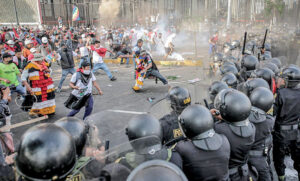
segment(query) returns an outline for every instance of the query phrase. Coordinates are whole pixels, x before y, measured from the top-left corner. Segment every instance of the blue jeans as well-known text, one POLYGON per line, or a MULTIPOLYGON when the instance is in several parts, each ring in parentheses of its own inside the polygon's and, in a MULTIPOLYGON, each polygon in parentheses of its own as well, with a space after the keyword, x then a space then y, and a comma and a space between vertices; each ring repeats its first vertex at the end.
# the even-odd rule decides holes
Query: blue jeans
POLYGON ((15 90, 11 90, 11 94, 12 93, 16 92, 23 96, 26 94, 26 88, 21 85, 23 84, 19 84, 18 87, 17 85, 15 90))
POLYGON ((72 74, 72 76, 75 72, 76 74, 76 72, 75 68, 70 68, 66 69, 62 69, 62 75, 61 79, 59 83, 58 89, 61 89, 64 81, 66 78, 68 74, 72 74))
MULTIPOLYGON (((118 52, 117 54, 117 58, 118 57, 122 55, 127 55, 121 52, 118 52)), ((127 59, 126 63, 128 66, 129 62, 129 58, 126 58, 127 59)), ((122 64, 124 59, 126 59, 124 58, 121 58, 121 62, 120 63, 122 64)))
POLYGON ((213 52, 217 52, 217 48, 216 45, 210 44, 209 45, 209 55, 211 56, 213 52))
POLYGON ((121 58, 121 62, 120 63, 122 64, 124 59, 126 59, 126 63, 128 66, 129 62, 129 58, 121 58))
POLYGON ((164 85, 168 84, 168 81, 160 74, 158 70, 149 70, 151 71, 147 71, 146 76, 147 77, 151 75, 154 76, 160 80, 164 85))
MULTIPOLYGON (((92 113, 94 101, 93 102, 93 98, 91 95, 85 106, 85 111, 83 119, 84 121, 86 117, 87 117, 92 113)), ((80 113, 80 109, 78 110, 72 109, 72 110, 68 115, 68 117, 72 117, 75 116, 79 111, 80 113)))
POLYGON ((94 73, 99 69, 100 69, 104 70, 106 74, 107 74, 110 79, 113 77, 110 71, 105 63, 98 63, 94 64, 94 66, 92 72, 94 73))
POLYGON ((87 62, 92 63, 90 61, 90 57, 89 56, 85 56, 80 58, 79 68, 81 68, 81 65, 83 61, 89 61, 87 62))

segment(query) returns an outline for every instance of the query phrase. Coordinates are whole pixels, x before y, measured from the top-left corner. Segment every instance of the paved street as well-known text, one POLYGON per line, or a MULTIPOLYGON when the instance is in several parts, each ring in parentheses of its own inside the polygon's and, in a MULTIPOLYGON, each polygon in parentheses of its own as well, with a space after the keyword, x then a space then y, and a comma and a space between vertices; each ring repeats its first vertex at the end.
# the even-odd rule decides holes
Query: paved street
MULTIPOLYGON (((154 79, 148 80, 145 81, 145 85, 143 89, 140 93, 136 93, 131 89, 134 84, 133 73, 133 67, 126 68, 125 65, 110 64, 109 67, 112 73, 117 77, 117 81, 111 82, 103 71, 99 70, 96 75, 97 81, 105 95, 94 95, 94 100, 95 100, 93 113, 109 109, 116 110, 147 112, 153 102, 162 97, 168 92, 168 86, 163 85, 159 80, 157 85, 154 79), (152 103, 146 99, 149 98, 154 98, 152 103)), ((186 81, 199 78, 200 80, 196 86, 201 88, 206 86, 198 84, 205 83, 207 88, 209 83, 204 76, 203 71, 201 67, 166 67, 159 67, 160 71, 165 77, 172 76, 177 76, 177 80, 169 80, 171 86, 182 85, 186 87, 191 91, 191 95, 198 95, 197 99, 192 99, 196 102, 201 100, 201 98, 206 96, 207 92, 201 89, 197 92, 194 84, 190 84, 186 81)), ((68 85, 71 76, 70 74, 66 80, 65 80, 62 92, 56 94, 56 113, 54 117, 45 122, 52 122, 67 115, 70 110, 64 107, 64 102, 68 97, 71 91, 68 85)), ((30 119, 27 113, 20 110, 18 106, 16 106, 14 100, 10 105, 13 115, 12 120, 12 124, 30 119)), ((54 62, 52 78, 57 86, 61 75, 61 69, 54 62)), ((17 140, 27 128, 33 126, 31 125, 13 129, 14 136, 17 140)), ((85 110, 83 108, 80 113, 75 116, 82 119, 85 110)))

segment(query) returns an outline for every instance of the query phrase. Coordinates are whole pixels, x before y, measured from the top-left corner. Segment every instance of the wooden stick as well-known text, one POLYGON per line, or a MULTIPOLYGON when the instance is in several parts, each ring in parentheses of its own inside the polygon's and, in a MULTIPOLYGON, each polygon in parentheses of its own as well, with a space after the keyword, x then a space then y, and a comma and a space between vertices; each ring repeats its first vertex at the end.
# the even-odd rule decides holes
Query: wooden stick
POLYGON ((8 126, 3 126, 5 127, 0 128, 0 132, 10 131, 8 130, 16 128, 23 126, 35 123, 43 120, 48 119, 48 115, 45 115, 45 116, 33 119, 26 121, 25 121, 18 123, 8 126))

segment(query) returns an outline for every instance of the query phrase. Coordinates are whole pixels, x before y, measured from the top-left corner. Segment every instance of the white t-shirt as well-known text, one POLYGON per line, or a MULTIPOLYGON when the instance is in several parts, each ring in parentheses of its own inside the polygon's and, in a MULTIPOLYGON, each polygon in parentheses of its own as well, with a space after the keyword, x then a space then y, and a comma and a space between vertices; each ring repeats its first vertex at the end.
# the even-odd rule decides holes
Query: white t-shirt
POLYGON ((76 80, 76 79, 78 72, 76 72, 76 73, 72 75, 72 77, 70 81, 73 83, 77 82, 76 83, 75 87, 76 86, 77 86, 81 89, 78 89, 80 90, 74 89, 72 92, 73 95, 77 97, 82 97, 87 94, 92 93, 92 86, 93 88, 92 82, 96 80, 96 78, 93 73, 91 73, 92 75, 91 79, 90 79, 88 84, 87 85, 86 87, 83 83, 82 83, 80 79, 78 80, 76 80))
POLYGON ((103 58, 95 51, 93 51, 93 63, 97 64, 98 63, 103 63, 103 58))
POLYGON ((85 46, 79 48, 81 57, 88 56, 89 55, 88 48, 85 46))

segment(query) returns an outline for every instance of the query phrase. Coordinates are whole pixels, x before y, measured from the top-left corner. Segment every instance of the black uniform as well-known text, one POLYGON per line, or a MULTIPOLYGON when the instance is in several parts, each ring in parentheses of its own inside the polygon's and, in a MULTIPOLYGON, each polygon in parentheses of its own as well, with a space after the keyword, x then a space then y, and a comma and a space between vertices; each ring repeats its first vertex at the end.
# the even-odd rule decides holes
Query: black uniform
POLYGON ((189 180, 190 181, 203 181, 214 180, 223 181, 228 180, 229 175, 228 174, 228 166, 230 154, 230 145, 228 139, 224 135, 216 134, 211 138, 207 138, 200 140, 196 141, 201 142, 199 146, 194 145, 192 141, 188 140, 177 143, 175 150, 181 155, 183 166, 183 170, 189 180), (212 142, 214 144, 208 144, 212 142), (218 139, 219 141, 214 142, 218 139), (207 147, 206 143, 209 145, 207 147))
POLYGON ((249 120, 254 124, 256 128, 255 141, 249 153, 249 159, 248 163, 256 168, 258 172, 260 181, 270 181, 272 180, 271 169, 269 163, 270 161, 269 156, 269 152, 272 146, 272 132, 275 120, 272 116, 266 114, 266 112, 258 108, 254 107, 252 107, 251 113, 249 117, 249 120))
POLYGON ((162 137, 163 144, 165 144, 171 141, 176 139, 176 140, 181 138, 182 137, 182 133, 179 127, 178 120, 178 116, 174 111, 167 115, 166 115, 159 120, 162 127, 163 133, 163 139, 162 137))
POLYGON ((248 180, 249 171, 247 163, 249 154, 249 152, 255 139, 255 126, 251 123, 250 122, 245 126, 240 126, 236 125, 240 122, 229 124, 230 123, 220 122, 215 124, 215 129, 217 133, 224 134, 228 139, 230 143, 231 151, 229 163, 229 169, 230 179, 233 181, 244 181, 248 180))
POLYGON ((278 90, 277 95, 274 106, 274 114, 276 117, 273 136, 273 147, 274 145, 273 151, 274 165, 278 176, 285 176, 285 166, 284 162, 285 154, 285 149, 287 146, 290 150, 292 159, 294 160, 294 167, 298 172, 298 176, 300 172, 300 135, 299 122, 300 104, 299 106, 300 98, 300 89, 299 85, 294 88, 283 88, 278 90))

